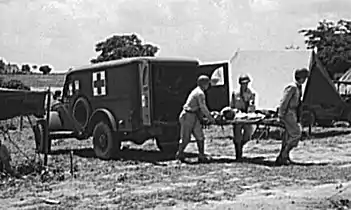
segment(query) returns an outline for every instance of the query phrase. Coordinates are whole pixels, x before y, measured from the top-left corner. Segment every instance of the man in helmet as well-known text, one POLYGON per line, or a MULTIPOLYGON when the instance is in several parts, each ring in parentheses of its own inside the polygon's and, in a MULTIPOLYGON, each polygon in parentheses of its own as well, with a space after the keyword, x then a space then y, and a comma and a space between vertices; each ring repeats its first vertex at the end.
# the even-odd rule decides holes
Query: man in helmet
POLYGON ((300 109, 299 109, 301 102, 302 90, 302 86, 306 81, 309 76, 309 71, 306 68, 298 69, 294 72, 295 81, 285 87, 283 97, 280 102, 278 110, 278 116, 280 121, 284 123, 285 129, 285 135, 283 139, 280 153, 276 160, 276 165, 286 165, 291 162, 290 157, 290 152, 293 148, 297 146, 302 134, 302 128, 299 122, 300 109))
MULTIPOLYGON (((248 86, 251 81, 250 77, 246 74, 244 74, 239 76, 239 81, 240 88, 232 93, 231 108, 234 108, 246 113, 250 111, 255 111, 250 109, 255 102, 255 94, 248 86)), ((235 147, 236 159, 238 160, 242 160, 242 153, 244 145, 250 140, 253 133, 253 126, 248 124, 237 124, 233 126, 234 139, 233 142, 235 147)))
POLYGON ((204 153, 204 142, 205 138, 200 121, 205 116, 209 121, 214 123, 215 121, 211 115, 206 105, 205 93, 203 92, 208 89, 210 84, 210 80, 208 76, 202 75, 197 78, 197 86, 189 95, 184 105, 179 117, 181 128, 180 134, 181 140, 178 152, 176 158, 181 161, 184 161, 185 157, 184 155, 184 151, 189 142, 190 142, 191 134, 196 138, 199 154, 199 162, 205 162, 208 160, 204 153))

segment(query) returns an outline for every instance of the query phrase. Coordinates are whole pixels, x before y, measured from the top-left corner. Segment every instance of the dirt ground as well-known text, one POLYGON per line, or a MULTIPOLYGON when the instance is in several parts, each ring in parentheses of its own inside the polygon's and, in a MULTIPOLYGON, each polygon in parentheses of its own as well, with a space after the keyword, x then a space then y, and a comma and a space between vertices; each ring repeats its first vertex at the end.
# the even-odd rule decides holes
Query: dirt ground
MULTIPOLYGON (((179 164, 174 160, 170 160, 160 153, 152 140, 141 146, 125 143, 123 151, 124 160, 101 161, 94 156, 91 140, 86 141, 70 140, 61 140, 53 142, 53 150, 49 157, 49 171, 42 170, 38 167, 32 167, 23 155, 8 141, 3 141, 13 153, 13 162, 24 177, 20 179, 4 177, 0 180, 0 209, 202 209, 346 209, 351 208, 351 130, 343 128, 313 129, 313 138, 299 143, 299 147, 292 152, 292 159, 297 163, 290 166, 274 167, 273 163, 280 148, 280 141, 274 139, 251 141, 246 147, 244 153, 247 161, 240 163, 235 160, 230 127, 219 128, 214 126, 206 130, 206 153, 212 156, 214 160, 208 164, 198 164, 196 156, 197 151, 195 142, 187 148, 189 164, 179 164), (70 152, 73 151, 73 177, 70 172, 71 167, 70 152)), ((35 158, 33 134, 26 128, 21 136, 16 131, 12 132, 13 139, 30 158, 35 158)))

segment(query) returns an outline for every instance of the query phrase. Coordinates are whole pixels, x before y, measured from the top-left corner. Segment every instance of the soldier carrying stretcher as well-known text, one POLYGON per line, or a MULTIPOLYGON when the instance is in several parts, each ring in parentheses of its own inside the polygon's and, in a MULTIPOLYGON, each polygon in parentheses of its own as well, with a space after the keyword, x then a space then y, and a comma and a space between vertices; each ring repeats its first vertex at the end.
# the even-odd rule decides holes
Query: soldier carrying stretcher
POLYGON ((181 141, 179 147, 178 153, 176 154, 176 158, 181 161, 185 161, 184 151, 189 142, 191 138, 191 134, 196 138, 197 144, 199 152, 199 162, 207 162, 208 158, 205 156, 204 149, 204 143, 205 137, 202 128, 201 124, 201 120, 205 117, 212 123, 216 123, 214 119, 211 115, 206 105, 205 93, 203 92, 208 89, 210 84, 210 80, 208 76, 202 75, 197 78, 197 86, 189 95, 184 105, 181 114, 180 112, 179 120, 181 128, 180 135, 181 141))
POLYGON ((290 84, 285 87, 284 94, 279 106, 278 113, 279 120, 284 123, 285 129, 285 135, 282 141, 282 145, 280 153, 276 160, 276 165, 286 165, 291 163, 290 156, 290 152, 293 148, 297 147, 298 143, 301 138, 302 134, 302 128, 299 122, 300 118, 300 113, 302 90, 302 86, 306 81, 309 76, 309 71, 305 68, 301 69, 297 69, 294 74, 295 78, 295 82, 290 84))
MULTIPOLYGON (((249 75, 244 74, 239 77, 239 81, 240 88, 232 93, 231 107, 239 110, 242 112, 246 113, 254 111, 255 107, 254 108, 255 100, 255 93, 247 86, 251 81, 249 75)), ((253 125, 249 124, 234 124, 233 129, 234 137, 233 142, 235 146, 236 160, 240 161, 242 158, 243 148, 246 143, 250 140, 254 130, 253 125)))

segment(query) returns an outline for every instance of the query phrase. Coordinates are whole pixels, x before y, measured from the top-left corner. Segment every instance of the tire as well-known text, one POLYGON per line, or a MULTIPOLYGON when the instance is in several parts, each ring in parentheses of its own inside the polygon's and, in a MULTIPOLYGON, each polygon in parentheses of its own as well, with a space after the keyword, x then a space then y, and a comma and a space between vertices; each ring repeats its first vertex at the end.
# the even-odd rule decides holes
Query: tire
POLYGON ((101 159, 106 160, 112 159, 118 157, 118 155, 121 149, 121 141, 118 135, 114 133, 108 124, 104 122, 98 122, 94 128, 93 133, 93 143, 94 151, 97 157, 101 159))
POLYGON ((79 125, 85 129, 86 129, 89 123, 89 119, 91 114, 91 110, 89 102, 84 98, 82 97, 78 97, 72 106, 72 117, 77 121, 79 125))
POLYGON ((156 144, 160 151, 162 152, 173 156, 174 155, 177 153, 179 146, 179 141, 180 137, 179 128, 178 126, 174 126, 170 127, 163 127, 162 130, 162 135, 156 137, 156 144))
POLYGON ((45 154, 46 153, 50 153, 51 151, 51 147, 52 141, 49 137, 47 143, 45 140, 45 131, 47 124, 45 120, 38 120, 36 125, 33 126, 33 130, 35 139, 36 147, 37 152, 45 154))

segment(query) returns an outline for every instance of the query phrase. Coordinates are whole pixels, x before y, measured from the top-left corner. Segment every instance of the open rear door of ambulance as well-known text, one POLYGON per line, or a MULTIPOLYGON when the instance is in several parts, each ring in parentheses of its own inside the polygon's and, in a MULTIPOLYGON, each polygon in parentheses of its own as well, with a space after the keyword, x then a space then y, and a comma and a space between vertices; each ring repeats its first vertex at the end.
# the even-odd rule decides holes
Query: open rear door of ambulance
POLYGON ((210 77, 211 81, 211 86, 206 92, 206 98, 208 107, 210 111, 219 111, 223 109, 224 107, 229 106, 229 75, 228 64, 229 63, 225 62, 224 63, 204 64, 199 66, 198 75, 196 76, 205 75, 206 75, 210 77))

